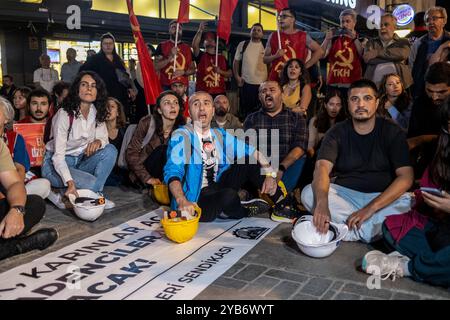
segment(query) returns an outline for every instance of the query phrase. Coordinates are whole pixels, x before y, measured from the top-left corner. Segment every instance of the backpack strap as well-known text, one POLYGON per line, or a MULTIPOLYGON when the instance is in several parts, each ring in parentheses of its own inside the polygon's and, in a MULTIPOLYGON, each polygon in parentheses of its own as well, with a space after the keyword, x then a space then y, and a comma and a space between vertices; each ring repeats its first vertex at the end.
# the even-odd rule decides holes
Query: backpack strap
POLYGON ((242 47, 242 50, 240 51, 241 59, 239 62, 239 66, 240 66, 239 70, 240 72, 240 76, 242 76, 242 66, 244 55, 245 52, 250 42, 250 40, 245 40, 242 47))

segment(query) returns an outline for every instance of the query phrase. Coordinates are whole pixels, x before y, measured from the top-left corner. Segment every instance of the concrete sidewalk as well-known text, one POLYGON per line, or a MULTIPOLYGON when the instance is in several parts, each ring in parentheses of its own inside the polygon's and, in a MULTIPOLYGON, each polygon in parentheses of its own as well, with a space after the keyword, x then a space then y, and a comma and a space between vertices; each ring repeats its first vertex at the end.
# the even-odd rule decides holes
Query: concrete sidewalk
MULTIPOLYGON (((346 300, 399 299, 450 299, 450 290, 418 283, 406 278, 401 278, 393 282, 389 280, 381 282, 381 288, 369 290, 366 285, 368 276, 356 270, 363 256, 371 247, 361 243, 343 243, 332 256, 325 259, 313 259, 302 254, 290 236, 290 224, 281 224, 268 235, 236 264, 199 295, 195 299, 221 300, 238 299, 253 299, 257 300, 274 299, 314 300, 321 299, 346 300)), ((47 215, 37 227, 54 227, 58 229, 60 237, 54 246, 44 251, 35 251, 0 262, 0 273, 22 264, 27 263, 41 256, 139 216, 158 207, 146 196, 132 189, 107 187, 105 191, 106 196, 116 203, 116 208, 108 211, 98 220, 92 223, 80 221, 68 210, 62 211, 47 203, 47 215)))

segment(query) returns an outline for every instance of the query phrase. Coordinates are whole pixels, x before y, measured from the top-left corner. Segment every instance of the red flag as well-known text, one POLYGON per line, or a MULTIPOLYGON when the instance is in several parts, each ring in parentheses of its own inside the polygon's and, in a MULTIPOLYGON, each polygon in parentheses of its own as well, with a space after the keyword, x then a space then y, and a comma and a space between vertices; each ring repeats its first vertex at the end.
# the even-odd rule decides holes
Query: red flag
POLYGON ((276 12, 280 12, 281 10, 289 7, 288 0, 274 0, 276 10, 278 11, 276 12))
POLYGON ((138 53, 138 57, 140 64, 144 86, 144 91, 147 104, 156 104, 156 99, 162 91, 162 89, 151 58, 148 52, 147 47, 144 41, 137 18, 134 13, 130 0, 126 0, 129 14, 131 27, 136 45, 138 53))
POLYGON ((234 11, 237 4, 238 0, 221 0, 220 5, 219 17, 218 26, 217 32, 219 37, 224 40, 228 43, 229 38, 231 31, 231 19, 234 11))
POLYGON ((185 23, 189 22, 189 9, 190 5, 189 4, 189 0, 180 0, 180 4, 179 9, 177 23, 185 23))

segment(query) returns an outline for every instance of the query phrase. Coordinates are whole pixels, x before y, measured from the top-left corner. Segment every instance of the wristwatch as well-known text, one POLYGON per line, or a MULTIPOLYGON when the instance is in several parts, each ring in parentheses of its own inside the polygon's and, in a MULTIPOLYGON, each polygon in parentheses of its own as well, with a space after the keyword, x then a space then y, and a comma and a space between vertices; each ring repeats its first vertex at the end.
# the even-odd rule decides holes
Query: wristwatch
POLYGON ((285 172, 286 171, 286 167, 284 165, 280 164, 279 167, 279 171, 285 172))
POLYGON ((17 211, 23 215, 25 215, 25 207, 23 206, 18 205, 10 207, 13 208, 17 210, 17 211))
POLYGON ((277 172, 273 171, 269 172, 268 172, 264 175, 267 177, 271 177, 275 179, 277 178, 277 172))

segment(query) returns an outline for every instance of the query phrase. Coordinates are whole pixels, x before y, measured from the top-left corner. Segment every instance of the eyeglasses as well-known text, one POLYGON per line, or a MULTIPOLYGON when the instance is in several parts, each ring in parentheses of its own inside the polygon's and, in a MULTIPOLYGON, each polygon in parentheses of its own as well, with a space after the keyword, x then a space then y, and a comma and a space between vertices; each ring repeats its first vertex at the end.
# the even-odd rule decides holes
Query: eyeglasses
POLYGON ((290 15, 279 15, 278 17, 281 19, 285 19, 291 17, 291 18, 294 16, 290 15))
POLYGON ((426 24, 427 23, 431 21, 435 22, 436 21, 439 19, 443 19, 446 17, 440 16, 430 16, 432 17, 427 17, 425 20, 426 24))

